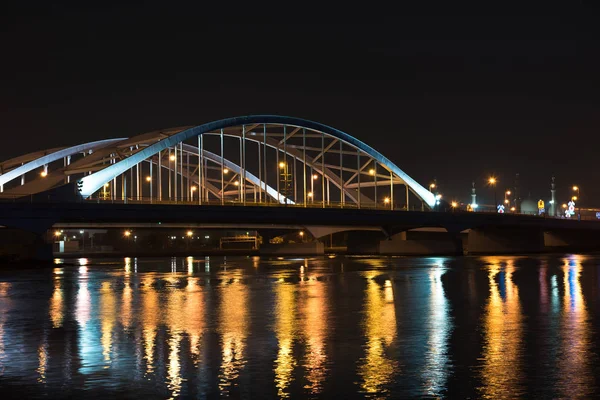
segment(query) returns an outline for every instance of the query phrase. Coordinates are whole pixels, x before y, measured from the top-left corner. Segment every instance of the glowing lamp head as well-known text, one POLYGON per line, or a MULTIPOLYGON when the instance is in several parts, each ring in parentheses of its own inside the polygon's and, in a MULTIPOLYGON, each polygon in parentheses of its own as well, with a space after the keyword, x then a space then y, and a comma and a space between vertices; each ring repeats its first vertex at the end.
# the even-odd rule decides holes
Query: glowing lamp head
POLYGON ((191 189, 192 192, 194 192, 198 189, 197 188, 196 186, 192 186, 191 189))
POLYGON ((131 236, 131 231, 127 230, 124 232, 124 236, 127 237, 131 236))
POLYGON ((315 173, 312 177, 313 180, 317 180, 318 179, 318 175, 316 174, 315 173))
POLYGON ((284 162, 280 162, 279 164, 279 168, 284 168, 285 167, 285 163, 284 162))
POLYGON ((109 183, 105 183, 104 186, 106 188, 107 188, 111 185, 109 183))
POLYGON ((240 182, 239 181, 235 181, 234 184, 235 186, 239 186, 240 182))
POLYGON ((566 208, 565 209, 567 208, 567 204, 562 204, 562 208, 566 208))
POLYGON ((505 204, 509 204, 510 201, 507 199, 505 199, 504 202, 505 204))
POLYGON ((391 203, 390 202, 390 198, 389 197, 385 197, 384 199, 384 203, 387 204, 391 203))
POLYGON ((304 236, 304 232, 302 231, 300 231, 299 234, 300 236, 304 236))
POLYGON ((54 236, 58 237, 61 236, 61 232, 59 231, 55 231, 54 234, 54 236))
POLYGON ((229 170, 226 168, 223 169, 223 174, 225 174, 225 175, 229 173, 229 170))
POLYGON ((375 176, 375 170, 374 169, 370 169, 369 172, 369 174, 373 176, 374 174, 375 176))
POLYGON ((193 235, 193 231, 189 230, 186 232, 186 234, 189 238, 190 237, 193 235))
POLYGON ((437 194, 435 197, 435 199, 439 201, 442 197, 442 195, 441 194, 437 194))
POLYGON ((149 176, 147 176, 146 179, 147 182, 151 182, 152 178, 149 176))
POLYGON ((429 186, 430 189, 433 189, 437 186, 436 185, 435 183, 431 183, 429 186))
POLYGON ((452 207, 454 208, 458 207, 458 203, 455 201, 454 200, 451 204, 452 207))
POLYGON ((573 196, 572 199, 574 201, 575 201, 579 198, 577 196, 573 196))
POLYGON ((313 193, 312 192, 308 192, 307 195, 307 197, 312 198, 313 197, 313 193))
POLYGON ((42 171, 40 175, 42 176, 40 177, 45 177, 49 174, 45 171, 46 170, 42 171))
POLYGON ((507 196, 511 195, 511 191, 509 190, 507 190, 506 193, 506 195, 509 195, 507 196))
POLYGON ((491 177, 488 179, 488 183, 491 185, 495 185, 497 182, 497 181, 495 177, 491 177))
POLYGON ((578 186, 573 186, 573 188, 571 188, 575 191, 578 191, 579 190, 578 186))
POLYGON ((176 158, 175 155, 172 155, 168 158, 172 161, 175 161, 176 158))

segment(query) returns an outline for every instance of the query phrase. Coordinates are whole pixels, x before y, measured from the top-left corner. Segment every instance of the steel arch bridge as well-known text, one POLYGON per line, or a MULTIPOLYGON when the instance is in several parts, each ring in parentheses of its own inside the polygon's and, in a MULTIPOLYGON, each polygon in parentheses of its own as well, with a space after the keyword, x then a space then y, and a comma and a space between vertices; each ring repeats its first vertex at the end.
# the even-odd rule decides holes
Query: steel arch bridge
POLYGON ((128 138, 107 139, 64 148, 56 148, 28 154, 0 163, 0 198, 42 197, 61 187, 78 186, 72 193, 89 201, 130 203, 278 205, 288 206, 399 209, 414 209, 433 208, 436 200, 433 194, 414 180, 382 154, 361 141, 337 129, 315 122, 297 118, 271 115, 253 115, 225 119, 200 125, 175 128, 151 132, 128 138))

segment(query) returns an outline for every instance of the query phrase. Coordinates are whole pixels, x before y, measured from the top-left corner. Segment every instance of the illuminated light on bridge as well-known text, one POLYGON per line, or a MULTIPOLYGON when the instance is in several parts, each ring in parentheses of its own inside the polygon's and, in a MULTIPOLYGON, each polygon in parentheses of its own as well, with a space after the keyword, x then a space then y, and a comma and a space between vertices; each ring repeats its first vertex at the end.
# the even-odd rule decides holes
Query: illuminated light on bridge
POLYGON ((376 208, 382 204, 379 192, 382 188, 389 199, 384 204, 409 209, 433 208, 436 201, 433 194, 414 180, 383 155, 358 139, 329 126, 297 118, 268 115, 258 115, 225 119, 201 125, 160 130, 128 138, 109 139, 63 148, 55 148, 22 156, 0 163, 0 197, 14 198, 37 195, 50 196, 61 188, 77 183, 78 196, 74 187, 73 194, 90 201, 133 203, 203 204, 284 205, 354 208, 376 208), (39 168, 44 168, 43 174, 31 173, 39 168))

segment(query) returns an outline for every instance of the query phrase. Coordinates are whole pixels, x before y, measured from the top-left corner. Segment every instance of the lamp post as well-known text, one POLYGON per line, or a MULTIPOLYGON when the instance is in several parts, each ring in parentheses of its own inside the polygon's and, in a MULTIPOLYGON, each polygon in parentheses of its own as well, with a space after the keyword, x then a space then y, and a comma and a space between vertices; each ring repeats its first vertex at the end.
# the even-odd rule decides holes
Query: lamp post
POLYGON ((575 185, 572 189, 577 193, 577 196, 573 199, 576 200, 579 202, 578 211, 578 220, 581 220, 581 216, 580 211, 581 213, 580 195, 580 190, 579 186, 575 185))
POLYGON ((191 202, 195 201, 194 200, 194 193, 197 189, 197 187, 195 186, 191 186, 190 190, 190 194, 191 202))
POLYGON ((497 196, 496 187, 497 179, 494 177, 490 177, 488 180, 489 185, 493 187, 494 189, 494 210, 496 210, 497 206, 497 196))

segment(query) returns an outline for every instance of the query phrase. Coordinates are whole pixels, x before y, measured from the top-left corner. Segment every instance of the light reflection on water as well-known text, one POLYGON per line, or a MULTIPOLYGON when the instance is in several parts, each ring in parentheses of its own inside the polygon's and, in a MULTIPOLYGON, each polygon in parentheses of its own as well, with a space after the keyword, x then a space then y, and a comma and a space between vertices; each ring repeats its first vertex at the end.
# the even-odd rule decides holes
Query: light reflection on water
POLYGON ((490 294, 483 323, 485 335, 485 343, 483 351, 484 362, 482 370, 483 386, 481 390, 484 398, 513 398, 523 396, 520 392, 520 379, 522 378, 523 346, 522 338, 523 332, 522 321, 523 319, 519 297, 519 290, 513 280, 515 269, 513 259, 490 257, 488 271, 490 294))
POLYGON ((375 273, 367 275, 366 299, 364 327, 366 340, 365 349, 365 355, 359 364, 358 375, 362 378, 361 386, 362 392, 369 394, 386 394, 390 390, 385 386, 389 385, 398 368, 398 362, 388 357, 389 349, 396 337, 397 331, 393 289, 390 281, 386 280, 383 287, 374 280, 375 273))
POLYGON ((477 388, 475 397, 494 398, 569 397, 592 398, 600 394, 594 373, 597 368, 597 313, 600 258, 569 256, 563 257, 405 258, 318 258, 314 259, 214 258, 193 258, 97 260, 87 259, 48 270, 14 271, 0 275, 0 395, 17 388, 30 398, 47 397, 94 397, 200 398, 220 396, 238 398, 355 398, 474 397, 467 387, 477 388), (464 341, 464 328, 454 322, 466 318, 480 333, 481 341, 464 341), (455 359, 467 364, 455 369, 455 359))

